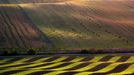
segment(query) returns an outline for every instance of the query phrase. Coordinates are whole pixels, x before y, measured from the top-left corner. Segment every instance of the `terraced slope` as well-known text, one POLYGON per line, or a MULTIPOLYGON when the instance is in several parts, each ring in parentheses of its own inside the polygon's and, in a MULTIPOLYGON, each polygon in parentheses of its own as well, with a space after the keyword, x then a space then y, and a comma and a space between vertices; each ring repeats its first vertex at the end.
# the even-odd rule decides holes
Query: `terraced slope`
POLYGON ((0 57, 0 75, 36 75, 134 75, 134 56, 132 55, 123 55, 125 54, 117 55, 107 55, 103 54, 101 55, 63 55, 45 56, 24 56, 12 57, 0 57))
MULTIPOLYGON (((6 4, 2 3, 4 4, 0 4, 0 48, 46 48, 46 49, 50 47, 50 43, 49 40, 46 39, 44 34, 37 28, 29 18, 19 6, 14 4, 6 4)), ((4 1, 0 1, 1 3, 4 1)))
MULTIPOLYGON (((41 2, 37 0, 33 0, 38 3, 31 4, 33 3, 27 4, 20 4, 20 6, 24 9, 40 30, 45 33, 57 48, 65 50, 66 49, 77 49, 77 50, 81 49, 100 48, 133 48, 134 46, 134 34, 133 36, 134 30, 134 24, 133 19, 134 21, 134 14, 133 16, 134 10, 133 5, 134 1, 128 0, 130 1, 115 1, 117 0, 112 1, 108 1, 104 0, 100 1, 82 0, 71 0, 67 1, 63 0, 56 0, 56 2, 51 2, 55 0, 44 2, 46 1, 39 3, 41 2)), ((21 3, 21 2, 22 1, 18 2, 21 3)))

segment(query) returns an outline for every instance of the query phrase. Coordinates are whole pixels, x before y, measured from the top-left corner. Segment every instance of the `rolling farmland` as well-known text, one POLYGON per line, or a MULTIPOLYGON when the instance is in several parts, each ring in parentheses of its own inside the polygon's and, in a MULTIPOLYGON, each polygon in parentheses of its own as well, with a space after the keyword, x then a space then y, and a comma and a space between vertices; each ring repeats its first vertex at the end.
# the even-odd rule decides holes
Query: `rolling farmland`
POLYGON ((52 50, 77 50, 88 49, 86 50, 93 49, 99 49, 120 48, 134 48, 134 34, 133 36, 134 30, 134 17, 133 12, 134 14, 133 5, 134 1, 128 0, 130 1, 124 0, 118 1, 114 0, 112 1, 103 0, 103 1, 98 0, 94 1, 90 0, 3 0, 5 1, 0 1, 0 6, 1 28, 0 36, 2 36, 0 39, 0 47, 3 48, 42 48, 52 50))
POLYGON ((113 55, 104 54, 100 55, 100 54, 98 55, 65 55, 41 56, 18 56, 14 57, 9 56, 5 57, 0 57, 0 75, 134 75, 134 57, 132 54, 120 55, 113 54, 113 55), (7 59, 4 59, 5 58, 7 59))
POLYGON ((134 1, 132 0, 0 0, 0 55, 6 55, 4 56, 0 56, 0 75, 134 75, 134 54, 129 52, 134 52, 134 1), (90 53, 97 53, 101 53, 110 52, 114 52, 115 54, 92 54, 90 53), (11 55, 24 54, 19 56, 5 56, 11 53, 11 55), (32 54, 41 53, 45 55, 31 55, 32 54), (74 52, 82 54, 70 54, 74 52), (125 52, 117 54, 115 52, 125 52))

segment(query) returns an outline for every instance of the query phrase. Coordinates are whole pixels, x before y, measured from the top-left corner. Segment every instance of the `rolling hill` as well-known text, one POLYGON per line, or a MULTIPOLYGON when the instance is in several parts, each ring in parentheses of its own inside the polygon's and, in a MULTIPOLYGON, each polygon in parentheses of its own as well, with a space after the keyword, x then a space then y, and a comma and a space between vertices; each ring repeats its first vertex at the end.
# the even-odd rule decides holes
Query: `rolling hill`
POLYGON ((97 0, 3 0, 5 1, 0 1, 0 31, 0 37, 1 35, 0 42, 0 47, 2 48, 6 47, 7 48, 43 48, 51 50, 70 50, 95 49, 99 49, 120 48, 134 48, 134 15, 134 1, 130 0, 97 0))

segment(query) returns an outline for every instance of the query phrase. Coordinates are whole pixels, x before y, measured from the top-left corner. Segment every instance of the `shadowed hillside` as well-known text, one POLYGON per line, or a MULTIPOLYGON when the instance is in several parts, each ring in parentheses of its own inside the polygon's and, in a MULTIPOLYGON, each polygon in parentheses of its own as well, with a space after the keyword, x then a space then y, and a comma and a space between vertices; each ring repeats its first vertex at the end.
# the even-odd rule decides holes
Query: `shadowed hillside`
MULTIPOLYGON (((29 18, 26 13, 22 10, 22 8, 17 5, 14 4, 0 4, 0 48, 25 48, 23 49, 32 48, 40 48, 49 49, 49 47, 53 47, 50 44, 50 42, 45 36, 33 23, 29 18)), ((0 1, 2 3, 4 2, 2 1, 0 1)))

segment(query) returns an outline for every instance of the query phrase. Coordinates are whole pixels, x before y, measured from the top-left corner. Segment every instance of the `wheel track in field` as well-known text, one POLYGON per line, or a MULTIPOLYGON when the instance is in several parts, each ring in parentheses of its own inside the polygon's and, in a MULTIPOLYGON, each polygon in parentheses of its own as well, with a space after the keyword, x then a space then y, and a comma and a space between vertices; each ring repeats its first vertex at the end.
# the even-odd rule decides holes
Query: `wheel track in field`
MULTIPOLYGON (((20 25, 16 23, 14 23, 13 19, 15 19, 13 16, 7 14, 9 14, 9 11, 12 11, 12 9, 10 10, 10 7, 9 8, 8 7, 7 8, 5 7, 5 8, 3 8, 3 10, 5 15, 5 18, 7 18, 7 21, 9 21, 9 26, 12 26, 12 28, 11 27, 9 27, 9 30, 10 28, 12 29, 12 31, 14 31, 14 35, 13 36, 14 36, 14 38, 17 38, 15 40, 16 41, 16 48, 17 46, 21 48, 22 47, 22 48, 25 48, 26 46, 25 42, 23 40, 20 34, 22 34, 22 32, 19 27, 18 27, 20 25), (18 32, 21 31, 21 33, 18 32), (9 10, 9 11, 6 10, 9 10), (18 26, 15 25, 18 25, 18 26), (21 44, 21 43, 23 43, 21 44), (5 10, 4 10, 5 9, 5 10)), ((12 39, 14 41, 14 40, 12 39)))
MULTIPOLYGON (((2 22, 3 26, 1 25, 3 31, 1 31, 8 42, 7 45, 9 44, 10 46, 10 48, 33 48, 31 47, 36 48, 42 48, 48 46, 49 46, 49 48, 53 47, 51 45, 51 41, 50 43, 49 39, 44 39, 48 37, 44 37, 44 35, 40 30, 36 28, 30 19, 26 14, 24 10, 18 5, 16 5, 10 6, 10 3, 9 6, 5 6, 3 4, 0 8, 1 8, 0 12, 1 10, 1 15, 0 15, 3 20, 2 22), (33 31, 35 35, 36 33, 36 36, 33 36, 33 31), (36 47, 36 43, 37 41, 37 45, 36 47), (39 46, 40 45, 42 46, 39 46)), ((3 48, 2 46, 1 48, 3 48)))
MULTIPOLYGON (((12 19, 16 18, 17 15, 12 17, 10 16, 13 15, 13 13, 10 14, 9 12, 12 12, 15 8, 9 6, 10 7, 2 6, 2 12, 3 12, 3 16, 6 16, 2 18, 5 18, 5 21, 10 22, 8 24, 5 24, 5 25, 8 25, 8 29, 13 33, 11 34, 12 36, 11 37, 12 37, 12 39, 10 41, 12 40, 12 42, 16 41, 16 43, 14 43, 10 45, 16 45, 16 46, 12 46, 13 48, 19 47, 19 48, 26 48, 26 45, 21 36, 20 36, 20 34, 23 34, 22 31, 19 29, 19 27, 18 27, 19 26, 19 23, 18 26, 16 27, 17 23, 15 24, 13 23, 12 19), (18 36, 18 38, 15 37, 18 36), (13 40, 13 37, 15 40, 13 40), (14 33, 12 31, 14 31, 14 33), (18 40, 19 42, 17 42, 18 40), (8 8, 8 11, 7 11, 8 8), (10 11, 8 12, 8 11, 10 11), (15 35, 17 35, 15 36, 15 35), (23 43, 21 44, 21 43, 23 43), (17 34, 16 33, 17 33, 17 34)), ((15 11, 14 11, 14 14, 15 14, 15 11)), ((3 1, 3 3, 5 2, 3 1)), ((6 1, 8 3, 8 1, 6 1)))
POLYGON ((10 39, 10 44, 12 47, 16 47, 16 42, 15 44, 16 40, 15 41, 14 43, 14 40, 11 39, 12 36, 14 39, 17 39, 12 35, 14 35, 12 29, 11 28, 13 27, 9 26, 9 22, 8 24, 7 20, 5 20, 5 14, 4 16, 2 11, 2 17, 4 20, 4 22, 2 24, 4 25, 5 31, 7 33, 5 33, 8 38, 8 42, 10 39))

